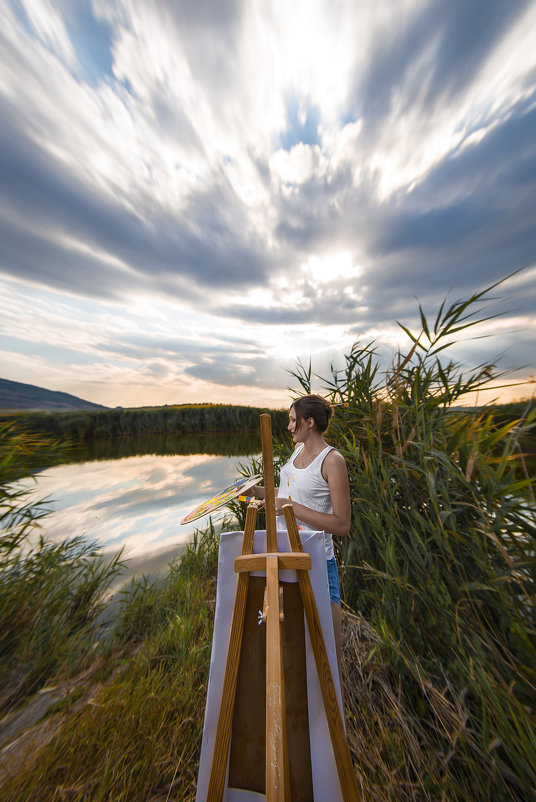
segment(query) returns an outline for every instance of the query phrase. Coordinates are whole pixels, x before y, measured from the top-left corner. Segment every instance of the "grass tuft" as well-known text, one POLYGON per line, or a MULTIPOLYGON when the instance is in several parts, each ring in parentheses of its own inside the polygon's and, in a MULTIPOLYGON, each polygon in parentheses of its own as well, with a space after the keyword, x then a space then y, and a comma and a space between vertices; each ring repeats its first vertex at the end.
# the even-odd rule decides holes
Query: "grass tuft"
POLYGON ((107 658, 117 666, 114 675, 80 709, 66 717, 58 733, 40 752, 32 764, 11 778, 1 789, 5 800, 49 800, 53 798, 80 800, 190 800, 194 799, 212 637, 218 538, 212 523, 186 550, 182 558, 171 565, 165 580, 160 583, 140 582, 124 594, 113 637, 114 648, 107 658))

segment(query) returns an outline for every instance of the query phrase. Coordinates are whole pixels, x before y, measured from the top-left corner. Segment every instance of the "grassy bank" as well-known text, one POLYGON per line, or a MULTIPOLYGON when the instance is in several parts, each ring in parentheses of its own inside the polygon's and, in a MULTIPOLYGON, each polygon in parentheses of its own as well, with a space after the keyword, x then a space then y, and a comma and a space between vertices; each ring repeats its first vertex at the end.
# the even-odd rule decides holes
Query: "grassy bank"
POLYGON ((35 725, 47 742, 34 759, 33 753, 5 779, 0 792, 4 800, 138 800, 193 799, 194 795, 210 654, 217 554, 217 536, 210 528, 184 555, 178 563, 171 565, 165 581, 159 584, 137 583, 125 594, 113 629, 98 644, 91 665, 86 669, 82 683, 73 676, 70 690, 62 703, 49 711, 48 718, 35 725), (53 736, 49 739, 47 726, 53 720, 53 736))
POLYGON ((95 544, 77 536, 58 543, 46 539, 40 531, 39 522, 44 511, 42 505, 28 502, 29 491, 11 483, 13 478, 31 474, 31 466, 36 460, 43 464, 61 459, 62 447, 40 435, 30 435, 5 422, 0 429, 0 713, 4 713, 27 699, 61 670, 71 673, 82 670, 90 659, 93 645, 94 623, 102 609, 106 591, 121 567, 120 556, 108 562, 103 560, 95 544))
MULTIPOLYGON (((422 331, 408 332, 408 351, 394 355, 391 370, 382 374, 374 348, 355 346, 346 357, 346 368, 321 381, 302 366, 294 374, 301 392, 319 388, 338 405, 329 438, 344 453, 349 469, 353 515, 351 534, 339 544, 344 594, 344 677, 348 735, 364 799, 382 802, 420 800, 533 800, 536 796, 536 638, 534 609, 536 596, 536 523, 534 515, 534 475, 520 444, 533 435, 535 413, 524 405, 525 416, 506 421, 494 409, 460 410, 463 398, 488 382, 496 368, 486 364, 468 372, 445 356, 445 345, 478 320, 478 296, 441 309, 432 323, 422 314, 422 331)), ((119 616, 106 632, 96 623, 110 567, 101 566, 100 581, 81 599, 97 563, 89 555, 61 597, 77 600, 81 624, 70 628, 71 615, 45 615, 48 598, 54 599, 45 561, 41 581, 47 589, 36 608, 21 592, 16 608, 5 602, 4 628, 15 630, 14 608, 40 611, 24 620, 29 639, 42 644, 48 620, 60 622, 54 639, 60 644, 78 631, 85 635, 51 663, 40 679, 16 698, 30 709, 40 684, 67 681, 68 693, 36 728, 46 742, 34 755, 35 748, 2 780, 1 793, 6 800, 193 800, 209 666, 218 538, 210 528, 173 564, 162 584, 138 583, 125 595, 119 616)), ((19 499, 10 499, 13 531, 29 532, 35 520, 19 499)), ((15 571, 2 567, 2 594, 32 566, 21 551, 15 571)), ((6 653, 22 677, 32 662, 21 646, 6 653)), ((282 440, 276 448, 279 463, 288 456, 288 445, 282 440)), ((243 471, 258 472, 255 459, 243 471)))
POLYGON ((0 540, 0 796, 3 800, 111 800, 194 799, 211 641, 217 558, 218 536, 212 526, 198 536, 177 562, 171 564, 164 580, 135 582, 114 601, 111 621, 105 593, 122 567, 121 558, 105 562, 95 546, 76 537, 55 545, 39 535, 40 506, 27 503, 25 491, 12 488, 10 478, 30 473, 35 460, 56 459, 58 446, 41 436, 31 436, 8 424, 0 428, 0 489, 2 536, 0 540))

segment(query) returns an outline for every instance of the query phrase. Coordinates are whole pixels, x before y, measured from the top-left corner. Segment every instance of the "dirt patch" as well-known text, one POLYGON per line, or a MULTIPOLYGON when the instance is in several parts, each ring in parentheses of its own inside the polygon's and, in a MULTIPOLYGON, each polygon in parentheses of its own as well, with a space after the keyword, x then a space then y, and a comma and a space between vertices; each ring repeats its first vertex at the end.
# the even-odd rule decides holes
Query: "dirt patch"
MULTIPOLYGON (((37 752, 49 743, 59 731, 64 721, 71 715, 93 700, 104 687, 105 683, 92 683, 92 679, 101 667, 100 661, 77 677, 44 688, 20 709, 11 712, 0 721, 0 790, 6 781, 20 771, 27 760, 33 760, 37 752)), ((119 666, 108 676, 107 683, 111 682, 123 669, 119 666)))

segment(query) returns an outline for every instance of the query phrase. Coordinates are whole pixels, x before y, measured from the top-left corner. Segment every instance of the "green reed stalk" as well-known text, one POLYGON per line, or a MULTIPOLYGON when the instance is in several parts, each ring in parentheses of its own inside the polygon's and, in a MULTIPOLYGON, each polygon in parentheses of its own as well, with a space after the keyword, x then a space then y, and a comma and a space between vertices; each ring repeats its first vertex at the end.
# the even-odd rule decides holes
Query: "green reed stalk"
MULTIPOLYGON (((535 410, 511 423, 497 420, 491 410, 462 410, 463 399, 499 375, 495 366, 486 364, 466 373, 456 361, 445 361, 445 352, 468 329, 490 318, 474 308, 488 294, 489 289, 463 301, 442 305, 432 325, 420 308, 422 329, 417 334, 402 326, 411 341, 407 354, 395 353, 391 367, 383 376, 373 346, 355 346, 346 357, 346 367, 323 382, 333 402, 349 404, 338 409, 329 434, 346 458, 350 477, 353 519, 350 536, 339 542, 345 599, 350 608, 364 617, 380 635, 379 649, 390 670, 406 713, 413 718, 412 731, 429 759, 413 761, 421 767, 417 774, 406 760, 404 738, 393 746, 392 766, 405 766, 407 787, 419 787, 423 799, 442 793, 449 799, 532 799, 536 794, 536 629, 535 625, 536 575, 536 520, 531 500, 535 478, 522 469, 519 440, 534 430, 535 410)), ((300 364, 293 374, 303 391, 311 391, 311 370, 300 364)))

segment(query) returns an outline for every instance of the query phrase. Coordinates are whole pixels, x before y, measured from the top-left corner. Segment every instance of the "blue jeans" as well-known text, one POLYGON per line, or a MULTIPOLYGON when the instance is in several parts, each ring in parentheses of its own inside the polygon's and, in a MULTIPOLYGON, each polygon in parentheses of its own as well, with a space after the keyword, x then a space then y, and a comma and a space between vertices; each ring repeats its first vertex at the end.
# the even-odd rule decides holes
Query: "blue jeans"
POLYGON ((337 563, 335 558, 327 560, 327 568, 329 589, 330 599, 332 603, 341 604, 340 587, 337 563))

